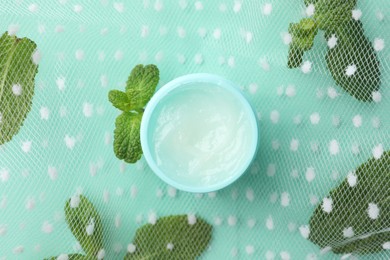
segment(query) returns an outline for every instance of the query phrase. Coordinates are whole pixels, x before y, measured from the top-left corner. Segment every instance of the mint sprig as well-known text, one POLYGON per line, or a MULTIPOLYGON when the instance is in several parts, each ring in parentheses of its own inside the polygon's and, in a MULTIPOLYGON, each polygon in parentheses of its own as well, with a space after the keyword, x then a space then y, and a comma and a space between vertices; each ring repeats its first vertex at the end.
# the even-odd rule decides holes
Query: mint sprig
POLYGON ((37 46, 33 41, 27 38, 18 38, 15 36, 10 36, 6 31, 0 38, 0 145, 10 141, 19 131, 28 113, 31 109, 34 92, 34 78, 38 71, 38 57, 40 55, 35 53, 37 46), (38 55, 34 57, 34 54, 38 55))
POLYGON ((361 21, 355 21, 352 17, 352 11, 356 6, 358 0, 304 0, 306 5, 314 5, 315 12, 312 17, 303 19, 298 23, 291 23, 289 27, 289 32, 292 37, 292 41, 290 46, 287 64, 289 68, 297 68, 302 64, 304 53, 313 47, 315 37, 319 29, 324 30, 326 39, 329 40, 332 36, 336 37, 337 42, 330 45, 326 56, 327 66, 336 82, 347 92, 352 96, 361 101, 372 101, 372 93, 378 90, 380 85, 380 64, 374 49, 372 45, 365 35, 361 21), (352 71, 347 73, 349 67, 353 68, 352 71))
POLYGON ((310 229, 309 240, 323 248, 331 247, 333 252, 339 254, 355 253, 356 254, 365 254, 378 252, 384 250, 384 244, 390 240, 390 151, 385 153, 378 159, 373 158, 363 164, 353 173, 341 183, 338 187, 331 191, 327 197, 328 205, 321 204, 315 210, 310 220, 310 229), (328 201, 332 201, 331 205, 328 201))
POLYGON ((128 163, 135 163, 142 157, 142 150, 140 140, 140 127, 144 108, 152 97, 159 82, 159 69, 154 65, 149 65, 145 66, 141 65, 137 65, 132 71, 127 81, 126 85, 125 92, 117 90, 111 90, 108 95, 108 100, 117 108, 124 112, 116 118, 115 125, 116 127, 114 131, 114 152, 118 159, 123 160, 128 163))
POLYGON ((212 236, 212 226, 202 219, 197 217, 196 221, 191 222, 187 215, 178 215, 160 218, 154 225, 150 224, 145 225, 137 230, 133 243, 133 250, 127 253, 124 259, 127 260, 141 260, 148 259, 152 260, 165 259, 195 259, 201 255, 207 248, 212 236))

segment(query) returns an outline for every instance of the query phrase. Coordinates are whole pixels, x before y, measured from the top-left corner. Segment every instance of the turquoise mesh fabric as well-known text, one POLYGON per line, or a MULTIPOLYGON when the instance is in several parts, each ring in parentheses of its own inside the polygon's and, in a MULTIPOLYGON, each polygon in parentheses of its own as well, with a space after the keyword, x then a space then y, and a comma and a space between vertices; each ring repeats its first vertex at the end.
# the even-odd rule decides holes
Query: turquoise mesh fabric
MULTIPOLYGON (((0 145, 0 259, 40 259, 81 250, 64 219, 64 205, 67 199, 77 194, 84 194, 96 206, 104 225, 104 247, 106 259, 123 259, 137 228, 154 218, 175 214, 197 214, 213 225, 213 240, 201 259, 337 259, 343 256, 362 259, 389 259, 390 251, 385 249, 368 254, 370 243, 360 251, 345 255, 327 251, 307 239, 310 218, 318 205, 353 171, 369 159, 390 149, 390 2, 386 0, 368 1, 358 0, 354 16, 362 21, 365 34, 374 48, 380 64, 381 78, 380 89, 374 93, 372 102, 362 102, 351 96, 336 83, 326 65, 327 42, 322 31, 317 34, 313 48, 304 55, 303 65, 295 70, 287 68, 290 38, 288 32, 289 23, 300 21, 308 11, 303 0, 145 0, 141 1, 3 0, 0 5, 0 32, 11 32, 20 37, 27 37, 36 43, 41 59, 36 77, 32 107, 18 133, 10 141, 0 145), (158 65, 161 77, 159 87, 179 76, 202 72, 217 74, 239 84, 253 104, 258 115, 261 131, 259 152, 255 161, 246 174, 227 188, 207 194, 193 194, 180 191, 166 185, 152 173, 144 159, 132 165, 119 161, 113 153, 112 144, 115 117, 119 114, 108 101, 107 94, 110 89, 123 89, 131 69, 138 63, 158 65)), ((334 244, 343 243, 335 238, 350 235, 347 222, 345 228, 322 228, 324 236, 335 235, 334 244)), ((379 182, 389 188, 389 174, 376 180, 378 184, 358 180, 357 185, 369 185, 374 195, 379 182)), ((357 202, 345 198, 342 210, 347 211, 357 202)), ((378 218, 389 216, 390 206, 382 207, 378 218)), ((374 199, 385 201, 389 194, 380 193, 374 199)), ((364 236, 365 230, 356 230, 352 236, 364 236)), ((390 229, 390 219, 384 219, 381 224, 390 229)), ((390 241, 388 230, 382 228, 381 232, 390 241)), ((382 167, 389 172, 388 160, 382 167)))

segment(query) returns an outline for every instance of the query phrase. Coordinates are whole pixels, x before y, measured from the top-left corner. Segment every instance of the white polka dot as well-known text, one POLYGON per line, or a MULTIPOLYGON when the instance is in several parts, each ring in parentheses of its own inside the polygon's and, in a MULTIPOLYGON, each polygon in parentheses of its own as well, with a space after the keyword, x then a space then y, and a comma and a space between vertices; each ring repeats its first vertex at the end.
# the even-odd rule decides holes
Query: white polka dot
POLYGON ((279 96, 283 96, 284 94, 284 86, 278 86, 276 90, 277 90, 277 95, 279 96))
POLYGON ((352 122, 353 120, 353 125, 357 128, 361 127, 362 123, 362 117, 361 115, 357 115, 353 117, 352 122))
POLYGON ((188 224, 191 226, 195 224, 196 224, 197 220, 196 216, 194 215, 196 214, 188 214, 187 217, 188 224))
POLYGON ((157 52, 155 56, 155 60, 158 62, 162 61, 164 57, 164 55, 163 51, 158 51, 160 52, 157 52))
POLYGON ((340 150, 339 143, 337 140, 331 140, 329 144, 329 151, 331 155, 335 155, 339 154, 340 150))
POLYGON ((27 141, 23 142, 21 147, 23 152, 27 153, 31 151, 32 143, 32 141, 27 141))
POLYGON ((186 9, 188 5, 187 0, 179 0, 179 5, 181 9, 186 9))
POLYGON ((89 236, 93 235, 95 227, 95 223, 94 218, 90 218, 90 219, 86 227, 85 226, 85 231, 87 235, 88 236, 89 236))
POLYGON ((228 63, 227 61, 229 67, 231 67, 231 68, 235 66, 235 58, 232 56, 231 55, 228 59, 228 63))
POLYGON ((253 33, 248 31, 249 32, 245 32, 244 34, 244 38, 247 43, 250 43, 253 39, 253 33))
POLYGON ((174 187, 169 186, 168 189, 167 193, 169 197, 173 198, 176 197, 177 191, 174 187))
POLYGON ((114 59, 117 61, 118 61, 122 60, 124 55, 123 51, 119 50, 117 50, 114 55, 114 59))
POLYGON ((283 251, 281 253, 280 251, 280 256, 282 260, 290 260, 290 256, 289 252, 283 251))
POLYGON ((208 197, 212 199, 216 197, 217 193, 215 192, 209 192, 208 195, 208 197))
POLYGON ((236 257, 238 254, 238 249, 235 247, 234 246, 231 250, 231 255, 232 257, 236 257))
POLYGON ((17 34, 20 29, 20 26, 17 24, 10 24, 8 28, 8 35, 13 36, 17 34))
POLYGON ((63 25, 56 25, 55 30, 53 30, 57 33, 61 33, 65 31, 65 29, 63 25))
POLYGON ((378 117, 373 117, 372 120, 372 124, 373 128, 377 129, 380 128, 381 124, 380 118, 378 117))
POLYGON ((233 6, 233 10, 236 14, 237 13, 241 10, 241 2, 239 1, 235 1, 235 2, 233 6))
POLYGON ((200 28, 199 28, 197 32, 198 34, 201 38, 205 38, 207 34, 207 29, 203 27, 202 27, 200 28))
POLYGON ((286 96, 289 97, 294 97, 296 94, 296 89, 294 85, 288 85, 285 91, 286 96))
POLYGON ((228 217, 228 225, 231 226, 235 226, 237 223, 237 218, 235 216, 231 215, 228 217))
POLYGON ((145 25, 142 25, 141 28, 141 38, 145 38, 148 37, 149 33, 149 26, 145 25))
POLYGON ((304 225, 300 227, 299 226, 299 230, 302 237, 306 239, 309 237, 310 231, 309 226, 305 225, 304 225))
POLYGON ((249 188, 246 190, 246 196, 247 200, 251 202, 253 201, 255 197, 253 189, 249 188))
POLYGON ((213 33, 213 37, 217 40, 218 40, 222 37, 221 36, 222 33, 220 28, 216 28, 213 33))
POLYGON ((56 79, 56 84, 59 90, 62 91, 65 89, 65 77, 63 76, 61 76, 56 79))
POLYGON ((22 86, 19 84, 13 84, 12 89, 13 94, 16 96, 20 96, 22 93, 22 86))
POLYGON ((311 72, 312 68, 312 62, 308 61, 304 61, 302 65, 301 66, 301 71, 305 74, 307 74, 311 72))
POLYGON ((54 229, 52 224, 51 224, 47 221, 46 220, 43 224, 41 229, 42 231, 43 232, 47 234, 49 234, 53 232, 53 228, 54 229))
POLYGON ((362 15, 362 11, 359 9, 356 9, 352 10, 352 15, 353 19, 357 21, 360 20, 360 19, 362 15))
POLYGON ((280 147, 280 142, 277 140, 273 140, 272 143, 272 149, 274 150, 278 150, 280 147))
POLYGON ((20 254, 24 252, 24 247, 21 245, 17 246, 13 248, 13 253, 16 254, 20 254))
POLYGON ((33 52, 32 57, 32 62, 36 65, 38 65, 41 60, 42 56, 41 52, 37 49, 33 52))
POLYGON ((49 119, 50 111, 47 107, 41 107, 39 111, 40 111, 40 116, 41 120, 45 120, 47 121, 49 119))
POLYGON ((329 98, 334 99, 339 96, 339 93, 338 95, 337 90, 333 87, 328 87, 327 92, 329 98))
POLYGON ((106 55, 104 51, 99 51, 98 56, 98 60, 101 62, 105 60, 106 55))
POLYGON ((263 57, 259 59, 259 64, 264 71, 269 71, 270 69, 270 65, 267 59, 268 58, 263 57))
POLYGON ((356 143, 353 143, 351 147, 351 150, 352 154, 356 155, 360 153, 360 145, 356 143))
POLYGON ((329 213, 333 210, 333 202, 332 198, 330 198, 326 197, 325 199, 324 197, 322 204, 322 208, 324 212, 329 213))
POLYGON ((274 164, 269 164, 267 168, 267 175, 270 177, 274 176, 276 172, 276 165, 274 164))
POLYGON ((372 153, 375 159, 377 160, 381 158, 383 154, 384 151, 383 146, 382 144, 379 144, 372 149, 372 153))
POLYGON ((203 63, 203 55, 199 53, 195 55, 194 60, 195 64, 199 65, 203 63))
POLYGON ((266 259, 267 260, 274 260, 275 258, 275 253, 271 251, 268 250, 265 255, 266 259))
POLYGON ((217 217, 214 218, 214 224, 217 226, 223 225, 222 224, 223 221, 222 218, 217 216, 217 217))
POLYGON ((39 7, 38 6, 36 3, 32 3, 34 4, 30 4, 28 7, 28 10, 33 13, 37 12, 39 7))
POLYGON ((66 254, 61 254, 55 259, 58 260, 68 260, 69 258, 70 257, 66 254))
POLYGON ((334 115, 332 117, 332 124, 333 126, 338 128, 340 126, 341 122, 340 116, 334 115))
POLYGON ((323 99, 325 94, 324 93, 323 89, 321 88, 317 88, 316 95, 317 98, 319 99, 323 99))
POLYGON ((7 231, 8 229, 6 225, 2 224, 1 226, 0 224, 0 236, 3 236, 7 234, 7 231))
POLYGON ((383 50, 385 46, 385 44, 384 39, 379 38, 375 38, 374 43, 374 47, 375 51, 379 52, 383 50))
POLYGON ((181 26, 177 28, 177 33, 180 38, 185 38, 186 36, 186 30, 182 27, 181 26))
POLYGON ((184 55, 180 54, 176 57, 178 58, 178 62, 181 64, 184 64, 186 61, 186 59, 184 55))
POLYGON ((307 16, 310 17, 314 15, 315 11, 315 5, 313 4, 309 4, 306 8, 306 9, 305 11, 307 16))
POLYGON ((74 12, 78 13, 82 12, 83 8, 83 6, 79 4, 74 5, 74 9, 73 7, 74 12))
POLYGON ((297 169, 292 169, 290 174, 292 178, 296 179, 297 178, 299 177, 299 173, 297 169))
POLYGON ((350 238, 354 236, 354 232, 352 227, 347 227, 349 228, 345 228, 343 231, 343 236, 346 238, 350 238))
POLYGON ((48 166, 48 174, 51 180, 54 181, 58 178, 58 172, 56 168, 57 167, 52 166, 48 166))
POLYGON ((316 112, 310 115, 310 120, 313 125, 317 125, 320 121, 320 117, 319 113, 316 112))
POLYGON ((358 178, 356 174, 354 173, 356 172, 349 172, 347 176, 347 181, 350 187, 355 187, 358 181, 358 178))
POLYGON ((249 220, 248 218, 247 225, 250 229, 254 228, 254 227, 256 224, 256 220, 252 218, 250 218, 249 220))
POLYGON ((331 38, 328 39, 327 44, 330 49, 333 49, 337 44, 338 39, 335 34, 332 34, 331 38))
POLYGON ((297 227, 295 223, 293 222, 289 222, 287 226, 287 227, 290 233, 291 232, 295 232, 297 227))
POLYGON ((222 12, 226 12, 227 11, 227 7, 225 3, 221 3, 219 6, 219 11, 222 12))
POLYGON ((293 119, 293 123, 296 125, 300 125, 302 122, 302 118, 303 120, 302 115, 296 115, 293 119))
POLYGON ((171 251, 173 250, 174 246, 172 243, 168 243, 166 248, 171 251))
POLYGON ((271 215, 267 218, 266 223, 266 228, 269 230, 273 230, 274 228, 274 224, 272 216, 271 215))
POLYGON ((296 152, 298 150, 299 144, 299 140, 295 139, 292 139, 290 143, 290 149, 291 151, 296 152))
POLYGON ((354 64, 350 65, 348 65, 345 71, 346 76, 349 77, 353 76, 356 72, 357 70, 357 66, 354 64))
POLYGON ((388 242, 386 242, 382 245, 383 249, 388 250, 390 250, 390 241, 388 242))
POLYGON ((157 216, 155 212, 150 212, 148 216, 148 222, 153 225, 155 225, 157 221, 157 216))
POLYGON ((273 110, 272 112, 271 110, 270 117, 270 118, 273 124, 277 124, 279 122, 280 116, 279 112, 275 110, 273 110))
POLYGON ((197 1, 196 3, 195 1, 195 8, 198 12, 199 11, 204 9, 203 3, 201 1, 197 1))
POLYGON ((116 191, 116 195, 120 197, 121 196, 123 195, 124 191, 125 190, 121 187, 117 187, 116 191))
POLYGON ((117 3, 119 2, 114 2, 113 5, 114 8, 117 12, 122 13, 125 11, 125 7, 123 2, 117 3))
POLYGON ((97 254, 97 258, 98 260, 102 260, 105 256, 105 250, 104 249, 100 249, 97 254))
POLYGON ((376 17, 378 20, 379 21, 383 21, 384 19, 384 15, 382 11, 378 10, 376 13, 376 17))
POLYGON ((267 16, 271 14, 272 12, 272 8, 273 8, 271 3, 265 3, 262 8, 262 13, 267 16))
POLYGON ((273 204, 277 202, 278 198, 278 194, 275 192, 273 192, 270 196, 270 202, 273 204))
POLYGON ((282 39, 284 44, 287 45, 291 44, 292 40, 292 38, 291 34, 287 32, 283 32, 281 35, 282 39))
POLYGON ((369 203, 368 209, 367 211, 370 218, 371 219, 375 220, 378 219, 380 211, 380 210, 377 204, 373 203, 369 203))
MULTIPOLYGON (((134 197, 135 199, 138 193, 138 189, 136 185, 132 185, 130 189, 130 197, 134 199, 134 197)), ((162 194, 162 191, 161 192, 162 194)))
POLYGON ((74 148, 76 141, 75 137, 69 136, 70 135, 65 135, 65 136, 64 140, 66 145, 68 149, 72 150, 74 148))
POLYGON ((83 50, 80 49, 76 51, 75 56, 78 61, 79 59, 79 61, 84 59, 85 54, 83 50))
POLYGON ((83 112, 84 116, 88 118, 92 116, 93 114, 93 104, 87 103, 89 102, 84 102, 83 107, 83 112))
POLYGON ((285 207, 289 206, 290 202, 290 196, 288 192, 283 192, 281 195, 281 204, 284 208, 285 207))
POLYGON ((245 250, 248 255, 252 255, 255 251, 255 249, 253 245, 247 245, 245 248, 245 250))
POLYGON ((35 208, 36 203, 34 198, 30 197, 28 198, 27 198, 25 207, 27 210, 31 210, 35 208))
POLYGON ((314 206, 317 205, 317 204, 319 201, 318 197, 316 195, 312 194, 309 196, 310 204, 314 206))
POLYGON ((374 91, 372 94, 372 98, 375 103, 377 103, 381 102, 382 98, 382 96, 380 92, 378 91, 374 91))
POLYGON ((134 244, 130 243, 127 247, 127 251, 130 253, 134 253, 136 250, 136 246, 134 244))
POLYGON ((154 5, 154 9, 158 12, 160 12, 163 8, 163 2, 160 0, 156 0, 155 4, 154 5))
POLYGON ((248 89, 251 94, 255 94, 256 93, 258 89, 258 85, 255 83, 251 83, 248 88, 248 89))
POLYGON ((306 171, 306 179, 309 183, 313 181, 315 178, 316 177, 315 170, 313 167, 308 167, 306 171))

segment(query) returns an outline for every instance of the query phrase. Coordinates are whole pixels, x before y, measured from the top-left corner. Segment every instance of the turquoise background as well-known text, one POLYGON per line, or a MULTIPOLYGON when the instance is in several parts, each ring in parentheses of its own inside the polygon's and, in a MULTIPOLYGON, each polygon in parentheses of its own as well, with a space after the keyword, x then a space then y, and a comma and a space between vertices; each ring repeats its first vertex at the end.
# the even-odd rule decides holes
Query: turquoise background
MULTIPOLYGON (((203 255, 204 259, 264 259, 273 255, 277 259, 312 259, 332 259, 340 257, 330 254, 320 255, 318 247, 300 236, 298 228, 307 224, 314 208, 349 172, 372 156, 372 148, 381 143, 386 151, 390 149, 390 33, 390 4, 388 0, 358 1, 366 34, 372 42, 376 38, 384 39, 386 46, 378 55, 382 68, 381 102, 368 104, 357 101, 335 84, 325 64, 326 43, 321 34, 317 36, 314 48, 303 58, 313 63, 312 72, 306 75, 298 69, 290 70, 286 68, 288 47, 282 40, 289 23, 300 19, 304 11, 303 0, 256 0, 250 1, 216 0, 210 1, 177 0, 123 1, 123 11, 118 5, 118 1, 30 0, 0 1, 0 31, 17 28, 17 37, 28 37, 36 42, 42 55, 37 76, 32 109, 18 135, 0 149, 0 259, 38 259, 77 251, 76 241, 64 221, 63 208, 66 200, 77 193, 84 193, 97 208, 104 222, 104 241, 107 259, 121 259, 137 228, 146 223, 150 214, 165 215, 187 213, 197 213, 215 226, 210 249, 203 255), (112 138, 115 118, 118 113, 107 101, 108 90, 123 88, 131 69, 138 63, 157 64, 161 72, 160 86, 181 75, 204 72, 217 74, 237 83, 252 101, 258 114, 262 133, 259 153, 255 162, 244 176, 232 185, 216 193, 192 194, 178 191, 166 185, 151 172, 143 159, 133 166, 118 161, 112 151, 112 138), (338 140, 340 151, 337 155, 331 155, 328 148, 331 140, 338 140), (305 176, 308 168, 314 168, 316 178, 309 183, 305 176), (334 87, 340 95, 334 99, 327 96, 328 87, 334 87), (362 116, 362 127, 354 127, 352 120, 357 114, 362 116), (266 3, 272 4, 272 11, 268 16, 261 11, 266 3), (299 141, 298 151, 292 151, 289 145, 294 138, 299 141), (310 117, 317 112, 321 118, 318 124, 312 124, 310 117), (75 141, 73 149, 66 147, 65 136, 75 141), (21 150, 24 142, 31 142, 31 149, 27 152, 21 150), (39 113, 43 107, 49 110, 48 120, 39 113), (334 117, 340 118, 341 124, 336 126, 331 122, 334 117), (380 120, 380 128, 373 127, 372 120, 380 120), (23 246, 23 253, 15 254, 13 249, 23 246), (83 111, 85 106, 93 111, 86 116, 83 111), (356 154, 351 151, 357 146, 360 150, 356 154), (27 209, 26 204, 34 204, 33 209, 27 209), (300 124, 294 123, 294 119, 301 118, 300 124), (58 83, 58 79, 64 79, 64 85, 58 83), (253 255, 248 253, 253 246, 253 255)), ((390 257, 388 251, 376 255, 377 260, 390 257)))

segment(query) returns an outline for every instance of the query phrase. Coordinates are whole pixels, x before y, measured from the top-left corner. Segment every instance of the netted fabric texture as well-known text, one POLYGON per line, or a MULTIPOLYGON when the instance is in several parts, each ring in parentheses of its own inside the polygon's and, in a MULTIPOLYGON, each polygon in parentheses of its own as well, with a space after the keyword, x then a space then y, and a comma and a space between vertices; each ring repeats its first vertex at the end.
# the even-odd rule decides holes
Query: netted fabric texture
POLYGON ((364 259, 390 259, 390 153, 390 7, 388 0, 159 0, 116 1, 34 0, 2 0, 0 6, 0 209, 0 259, 42 259, 59 256, 63 259, 82 259, 87 254, 100 259, 165 259, 193 259, 199 255, 203 259, 335 259, 342 257, 364 259), (260 125, 260 144, 256 160, 244 176, 227 188, 206 194, 194 194, 180 191, 166 185, 151 171, 143 158, 135 164, 128 164, 116 158, 113 149, 113 133, 118 112, 107 100, 110 89, 123 89, 130 72, 136 64, 156 64, 160 71, 159 88, 169 81, 186 74, 203 72, 217 74, 239 84, 255 108, 260 125), (185 240, 183 234, 196 238, 192 241, 185 240), (164 218, 171 215, 181 215, 173 220, 164 218), (70 214, 77 207, 80 215, 70 214), (139 258, 132 258, 132 253, 140 254, 139 258), (156 241, 154 249, 149 241, 156 241))

